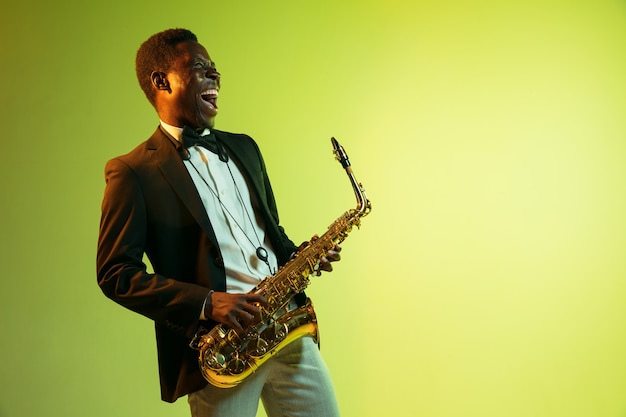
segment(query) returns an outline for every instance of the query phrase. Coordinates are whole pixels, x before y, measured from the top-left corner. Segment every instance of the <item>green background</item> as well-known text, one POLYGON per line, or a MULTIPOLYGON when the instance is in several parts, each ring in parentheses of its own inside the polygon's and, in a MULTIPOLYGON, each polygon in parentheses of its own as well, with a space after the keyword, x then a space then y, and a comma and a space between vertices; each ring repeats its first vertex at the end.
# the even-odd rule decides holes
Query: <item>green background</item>
POLYGON ((309 292, 316 304, 321 327, 322 351, 333 374, 343 416, 514 417, 626 417, 626 3, 621 0, 531 0, 373 1, 365 0, 165 2, 159 1, 58 2, 27 0, 5 4, 0 17, 3 151, 0 156, 1 205, 0 416, 187 416, 185 398, 172 405, 160 402, 152 323, 106 300, 96 285, 94 263, 105 160, 126 152, 151 134, 159 120, 139 89, 134 74, 134 54, 140 43, 153 33, 171 27, 188 27, 199 36, 224 77, 216 128, 253 135, 264 150, 286 230, 297 243, 324 229, 355 202, 349 182, 331 152, 330 135, 341 140, 372 202, 373 211, 343 244, 343 259, 332 272, 314 280, 309 292))

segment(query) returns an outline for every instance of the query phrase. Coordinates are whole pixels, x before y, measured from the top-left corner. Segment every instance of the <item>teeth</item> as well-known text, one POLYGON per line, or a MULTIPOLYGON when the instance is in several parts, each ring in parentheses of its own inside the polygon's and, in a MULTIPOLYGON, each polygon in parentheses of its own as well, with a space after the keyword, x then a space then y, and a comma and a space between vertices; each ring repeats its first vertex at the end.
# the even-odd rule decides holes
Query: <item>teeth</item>
POLYGON ((203 96, 209 96, 212 98, 217 98, 219 94, 218 90, 216 89, 209 89, 204 91, 200 94, 203 96))

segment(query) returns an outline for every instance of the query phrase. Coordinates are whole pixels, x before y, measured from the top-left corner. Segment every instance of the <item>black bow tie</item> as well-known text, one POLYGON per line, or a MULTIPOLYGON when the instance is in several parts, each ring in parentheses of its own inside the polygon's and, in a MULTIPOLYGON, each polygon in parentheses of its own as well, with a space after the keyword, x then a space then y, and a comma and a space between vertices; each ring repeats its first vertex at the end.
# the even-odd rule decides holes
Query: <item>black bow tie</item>
POLYGON ((223 148, 217 141, 215 136, 212 132, 208 135, 202 136, 191 128, 186 125, 183 129, 183 134, 182 138, 184 147, 187 148, 191 147, 195 145, 201 146, 218 155, 223 162, 228 162, 228 155, 223 148))
POLYGON ((204 147, 217 155, 218 149, 216 141, 215 136, 211 134, 204 136, 199 136, 202 131, 198 132, 194 131, 191 127, 185 126, 183 130, 183 144, 185 148, 188 148, 197 145, 204 147))

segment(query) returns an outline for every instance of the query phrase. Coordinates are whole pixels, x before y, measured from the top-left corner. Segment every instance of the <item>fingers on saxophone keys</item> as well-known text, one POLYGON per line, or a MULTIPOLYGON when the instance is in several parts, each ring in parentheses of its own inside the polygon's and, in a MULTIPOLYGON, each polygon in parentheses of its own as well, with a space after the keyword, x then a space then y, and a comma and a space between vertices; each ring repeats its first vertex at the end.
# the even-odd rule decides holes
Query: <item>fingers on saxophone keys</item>
POLYGON ((261 315, 261 311, 257 308, 252 305, 245 309, 246 310, 242 309, 232 313, 232 317, 233 327, 239 332, 245 331, 248 327, 255 323, 259 320, 261 315))
POLYGON ((331 250, 327 252, 326 256, 323 256, 320 260, 318 271, 318 276, 321 271, 331 272, 333 269, 332 262, 340 261, 341 257, 339 253, 331 250))
POLYGON ((317 274, 320 275, 322 271, 330 272, 334 269, 330 261, 327 257, 322 257, 320 261, 319 268, 317 271, 317 274))
POLYGON ((334 250, 334 249, 327 252, 326 259, 331 262, 335 261, 339 261, 341 258, 340 251, 334 250))
POLYGON ((239 312, 241 313, 233 313, 230 320, 230 326, 234 329, 239 333, 243 332, 248 325, 249 324, 249 320, 247 320, 246 315, 250 316, 248 315, 250 314, 243 312, 239 312))
POLYGON ((268 302, 266 297, 259 294, 256 294, 249 296, 247 303, 250 304, 252 312, 256 312, 261 308, 268 308, 269 306, 268 302))

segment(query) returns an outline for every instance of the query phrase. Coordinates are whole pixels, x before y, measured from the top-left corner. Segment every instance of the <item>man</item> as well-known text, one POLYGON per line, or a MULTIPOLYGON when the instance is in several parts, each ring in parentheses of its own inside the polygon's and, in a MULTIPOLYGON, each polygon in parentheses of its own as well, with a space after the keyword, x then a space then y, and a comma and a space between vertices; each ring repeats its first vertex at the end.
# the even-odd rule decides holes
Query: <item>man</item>
MULTIPOLYGON (((105 295, 124 306, 155 321, 162 400, 172 402, 187 394, 193 416, 255 417, 260 397, 269 416, 338 416, 338 409, 328 373, 313 339, 305 336, 291 343, 235 388, 218 388, 204 381, 197 362, 197 352, 188 346, 199 325, 206 320, 209 328, 221 322, 240 332, 259 316, 260 306, 268 306, 263 296, 248 293, 259 281, 287 262, 297 249, 279 224, 278 212, 263 160, 256 143, 246 135, 228 133, 213 129, 220 86, 220 76, 206 50, 189 30, 171 29, 152 36, 137 50, 136 69, 139 83, 160 118, 160 125, 148 140, 126 155, 110 160, 105 167, 106 180, 97 256, 98 283, 105 295), (149 274, 142 260, 145 252, 155 271, 149 274)), ((330 263, 339 259, 339 246, 321 260, 321 270, 332 271, 330 263)))

